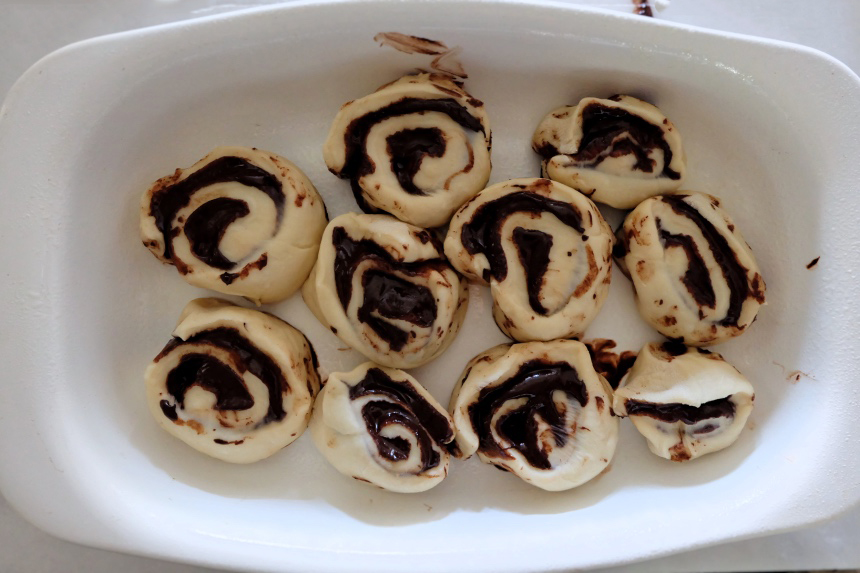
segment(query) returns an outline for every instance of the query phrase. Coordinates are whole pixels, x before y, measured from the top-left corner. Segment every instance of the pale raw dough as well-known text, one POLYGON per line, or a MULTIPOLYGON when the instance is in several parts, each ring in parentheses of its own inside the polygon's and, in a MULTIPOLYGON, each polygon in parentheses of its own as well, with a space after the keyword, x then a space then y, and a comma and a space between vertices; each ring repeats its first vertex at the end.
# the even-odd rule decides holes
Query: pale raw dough
POLYGON ((755 257, 740 231, 721 207, 718 199, 703 193, 684 191, 647 199, 628 215, 620 232, 620 261, 633 282, 639 312, 648 323, 666 337, 681 340, 688 345, 703 346, 719 343, 741 334, 751 325, 765 299, 765 284, 755 257))
POLYGON ((542 120, 533 137, 533 147, 543 158, 543 171, 546 176, 575 188, 598 202, 622 209, 631 209, 647 197, 679 188, 683 181, 686 170, 686 160, 680 135, 675 127, 656 106, 630 96, 620 95, 607 99, 588 97, 583 99, 575 106, 564 106, 553 111, 542 120), (647 134, 633 126, 630 118, 647 126, 647 134), (603 141, 608 131, 611 135, 610 141, 603 141), (632 149, 646 156, 640 159, 632 149), (596 114, 592 113, 595 109, 602 110, 596 114))
POLYGON ((176 266, 184 280, 193 285, 227 294, 242 296, 258 304, 277 302, 293 294, 302 284, 313 265, 321 236, 326 224, 325 207, 314 186, 298 167, 283 157, 259 149, 240 147, 219 147, 192 166, 158 180, 143 195, 140 208, 142 242, 162 261, 176 266), (237 158, 225 171, 227 177, 246 174, 246 181, 258 181, 270 176, 282 194, 282 211, 279 219, 275 200, 260 188, 238 181, 213 180, 194 191, 184 205, 175 212, 170 220, 165 222, 170 247, 166 252, 165 235, 159 227, 153 205, 169 201, 168 194, 176 197, 179 184, 224 158, 237 158), (194 252, 195 244, 189 237, 186 225, 190 218, 204 218, 214 221, 225 212, 217 206, 225 202, 246 206, 245 214, 229 221, 220 237, 215 232, 211 238, 224 263, 216 267, 194 252))
POLYGON ((683 346, 677 343, 649 344, 644 346, 631 369, 615 393, 614 404, 615 413, 620 416, 629 416, 637 430, 646 438, 649 449, 658 456, 675 461, 684 461, 724 449, 737 440, 753 408, 754 390, 749 381, 734 367, 725 361, 721 355, 697 348, 683 346), (733 404, 733 416, 704 417, 690 424, 682 420, 661 420, 648 414, 628 414, 629 400, 662 406, 676 404, 698 408, 707 403, 727 398, 733 404))
POLYGON ((310 424, 311 435, 317 448, 338 471, 347 476, 394 492, 409 493, 425 491, 439 484, 447 475, 450 457, 445 445, 453 439, 453 426, 449 414, 413 377, 401 370, 382 367, 368 362, 347 373, 334 373, 330 375, 316 402, 310 424), (377 403, 383 403, 387 411, 393 412, 390 420, 384 420, 378 432, 368 422, 363 413, 363 408, 372 408, 377 403), (408 453, 401 459, 383 455, 373 436, 384 439, 393 439, 400 442, 399 453, 403 456, 403 444, 408 442, 408 453), (390 379, 392 391, 379 391, 379 386, 371 387, 369 392, 351 397, 366 380, 390 379), (425 413, 413 406, 416 397, 434 412, 435 425, 429 424, 425 413), (424 451, 415 429, 412 423, 428 438, 432 452, 424 451), (434 427, 443 428, 445 437, 437 440, 432 436, 434 427), (425 468, 424 457, 438 456, 438 462, 425 468))
POLYGON ((578 341, 559 340, 548 342, 533 342, 497 346, 477 356, 470 361, 454 390, 449 408, 456 428, 455 453, 462 459, 477 453, 482 461, 506 469, 532 485, 551 491, 566 490, 580 485, 599 475, 610 463, 617 444, 619 421, 611 414, 612 388, 594 369, 586 346, 578 341), (514 433, 537 444, 539 463, 549 467, 537 467, 504 433, 505 417, 515 412, 518 424, 514 433), (487 428, 475 427, 472 411, 488 408, 487 428), (540 385, 554 383, 560 379, 568 381, 564 386, 541 395, 540 385), (538 435, 529 430, 529 422, 534 422, 538 435), (552 426, 551 416, 557 416, 560 422, 552 426), (515 385, 510 381, 519 375, 522 380, 515 385), (557 432, 563 432, 563 440, 558 439, 557 432))
POLYGON ((376 363, 395 368, 414 368, 439 356, 453 341, 463 322, 468 300, 465 283, 448 263, 437 240, 427 231, 400 221, 390 216, 347 213, 332 220, 324 232, 317 262, 302 290, 303 299, 318 319, 344 342, 376 363), (403 301, 404 308, 409 308, 408 298, 417 294, 436 307, 430 316, 422 306, 402 317, 388 313, 382 307, 403 301), (372 285, 394 282, 396 288, 386 288, 384 305, 367 309, 366 291, 368 284, 372 285), (356 244, 383 253, 357 257, 353 268, 343 262, 356 244), (338 290, 338 281, 349 286, 348 300, 344 303, 338 290), (402 348, 379 328, 403 337, 402 348))
POLYGON ((251 463, 270 456, 291 443, 300 436, 307 426, 314 398, 321 386, 312 347, 303 334, 283 321, 266 313, 241 307, 219 299, 205 298, 191 301, 183 310, 173 334, 174 338, 147 368, 145 375, 147 402, 154 418, 166 431, 204 454, 232 463, 251 463), (283 376, 287 384, 276 395, 284 415, 282 419, 271 419, 270 389, 252 370, 242 353, 218 341, 207 340, 207 333, 229 331, 230 337, 268 357, 283 376), (206 386, 206 375, 213 363, 234 373, 240 380, 250 398, 250 406, 242 409, 217 409, 218 392, 206 386), (193 371, 194 381, 181 396, 174 396, 168 386, 168 378, 178 376, 177 367, 202 356, 209 360, 210 366, 193 371))
POLYGON ((337 114, 323 148, 325 162, 331 171, 340 177, 353 179, 353 191, 360 194, 359 201, 374 210, 387 212, 406 222, 428 228, 444 225, 459 206, 483 188, 488 180, 491 168, 490 151, 491 132, 484 105, 468 94, 460 83, 445 75, 422 73, 404 77, 381 87, 371 95, 346 103, 337 114), (404 162, 392 156, 391 142, 412 134, 424 134, 413 140, 417 145, 418 162, 414 176, 410 176, 404 162), (346 145, 350 128, 376 115, 382 116, 374 119, 359 149, 352 149, 346 145), (369 171, 355 173, 359 154, 364 157, 369 171), (452 102, 456 112, 432 107, 445 100, 452 102), (415 187, 406 191, 397 174, 399 170, 415 187), (408 107, 396 109, 406 101, 408 107))

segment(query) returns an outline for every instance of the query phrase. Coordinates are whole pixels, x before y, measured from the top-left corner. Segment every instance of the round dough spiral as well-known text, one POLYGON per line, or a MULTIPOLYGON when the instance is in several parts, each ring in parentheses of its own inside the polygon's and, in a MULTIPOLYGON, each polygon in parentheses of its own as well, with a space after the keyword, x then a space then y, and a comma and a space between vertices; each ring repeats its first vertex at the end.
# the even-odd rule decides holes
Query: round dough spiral
POLYGON ((591 197, 594 201, 624 209, 631 209, 647 197, 679 188, 686 173, 686 161, 680 135, 674 126, 657 107, 631 96, 616 95, 606 99, 586 97, 575 106, 564 106, 549 113, 539 125, 533 137, 533 148, 542 158, 543 172, 547 177, 573 187, 591 197))
POLYGON ((296 291, 310 272, 326 221, 325 206, 313 185, 298 167, 279 155, 253 148, 235 147, 219 147, 192 166, 160 179, 145 192, 141 200, 141 236, 144 244, 161 261, 174 265, 188 283, 222 293, 243 296, 258 304, 281 301, 296 291))
POLYGON ((151 363, 145 373, 147 400, 151 413, 162 428, 200 452, 232 463, 251 463, 267 457, 296 440, 307 427, 313 401, 320 385, 315 353, 302 333, 276 317, 262 312, 237 306, 219 299, 206 298, 191 301, 182 312, 172 339, 151 363))
POLYGON ((454 453, 464 459, 477 452, 481 460, 513 473, 533 485, 553 492, 577 487, 601 473, 612 460, 617 442, 619 421, 611 413, 612 389, 594 369, 586 346, 578 341, 559 340, 550 342, 534 342, 497 346, 477 356, 469 362, 451 397, 450 409, 456 432, 454 453))
POLYGON ((387 216, 347 213, 332 220, 324 232, 317 262, 302 290, 304 300, 318 319, 347 344, 378 364, 396 368, 413 368, 434 359, 450 345, 462 324, 468 302, 465 284, 445 259, 438 241, 427 231, 387 216))
POLYGON ((445 252, 454 267, 470 279, 490 286, 493 300, 493 314, 496 322, 505 334, 518 341, 579 337, 599 312, 608 293, 612 264, 613 233, 592 201, 565 185, 545 179, 515 179, 488 187, 460 209, 453 218, 445 242, 445 252))
POLYGON ((369 213, 387 212, 406 222, 428 228, 444 225, 458 207, 485 186, 491 171, 490 149, 491 133, 483 103, 469 95, 460 83, 445 75, 422 73, 404 77, 381 87, 372 94, 345 104, 336 116, 323 149, 326 164, 336 176, 350 180, 355 198, 362 210, 369 213))
POLYGON ((347 373, 333 373, 328 379, 316 402, 310 424, 310 430, 316 447, 339 472, 358 480, 368 482, 384 489, 405 493, 425 491, 439 484, 447 475, 450 456, 445 445, 454 439, 453 423, 447 412, 415 379, 404 371, 382 367, 368 362, 347 373))

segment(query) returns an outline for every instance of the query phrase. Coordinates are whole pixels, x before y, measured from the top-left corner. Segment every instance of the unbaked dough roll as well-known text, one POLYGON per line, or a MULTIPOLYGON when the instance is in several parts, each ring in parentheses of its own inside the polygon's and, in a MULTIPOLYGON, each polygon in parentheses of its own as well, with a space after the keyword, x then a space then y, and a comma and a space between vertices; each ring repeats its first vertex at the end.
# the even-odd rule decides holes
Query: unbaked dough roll
POLYGON ((614 409, 618 416, 629 416, 636 428, 646 439, 650 450, 658 456, 675 461, 685 461, 726 448, 737 440, 753 408, 754 390, 749 381, 720 355, 698 348, 690 348, 678 343, 667 342, 662 344, 648 343, 639 353, 633 366, 615 394, 614 409))
POLYGON ((679 132, 657 107, 631 96, 616 95, 606 99, 586 97, 575 106, 564 106, 548 114, 540 124, 533 137, 533 148, 542 157, 544 174, 550 178, 576 188, 598 202, 622 209, 632 208, 647 197, 679 188, 686 174, 685 156, 679 132))
POLYGON ((243 296, 258 304, 280 301, 296 291, 310 272, 326 221, 325 206, 313 185, 299 168, 284 158, 255 148, 219 147, 191 167, 161 178, 144 193, 141 202, 141 234, 144 244, 161 261, 174 265, 188 283, 227 294, 243 296))
POLYGON ((615 253, 632 280, 640 313, 645 320, 666 337, 680 340, 689 345, 704 346, 718 343, 742 334, 755 318, 761 305, 765 304, 765 284, 752 251, 740 232, 715 197, 702 193, 685 191, 680 193, 648 198, 628 215, 620 232, 620 240, 615 253))
POLYGON ((350 180, 355 198, 363 210, 370 213, 385 211, 404 221, 423 227, 443 226, 459 206, 485 186, 491 170, 490 151, 491 136, 488 118, 482 103, 467 93, 459 82, 446 75, 422 73, 405 77, 381 87, 371 95, 346 103, 336 116, 323 149, 326 164, 336 176, 350 180))
POLYGON ((445 242, 445 252, 454 267, 472 280, 491 286, 494 318, 504 333, 517 341, 547 340, 580 336, 600 311, 607 295, 611 276, 613 233, 594 204, 587 197, 564 185, 548 179, 513 179, 488 187, 460 209, 453 218, 445 242))
POLYGON ((270 314, 237 306, 219 299, 207 298, 192 300, 182 312, 172 339, 151 363, 145 373, 147 399, 151 413, 162 428, 194 448, 215 458, 234 463, 250 463, 267 457, 290 444, 305 430, 311 413, 312 402, 320 386, 316 357, 312 347, 302 333, 270 314))
POLYGON ((343 474, 388 490, 405 493, 425 491, 439 484, 447 475, 450 456, 445 445, 453 440, 454 433, 451 418, 445 410, 412 376, 401 370, 386 368, 368 362, 347 373, 334 373, 330 375, 317 400, 309 427, 315 445, 331 464, 343 474))
POLYGON ((399 221, 387 215, 348 214, 334 218, 325 230, 317 262, 302 290, 303 298, 317 318, 347 344, 378 364, 396 368, 413 368, 432 360, 450 345, 460 328, 467 308, 467 292, 464 283, 444 257, 440 243, 428 231, 399 221))
POLYGON ((594 369, 586 346, 578 341, 561 340, 549 342, 534 342, 497 346, 477 356, 469 362, 452 395, 450 407, 456 430, 454 453, 463 459, 477 453, 481 460, 513 473, 527 482, 545 490, 558 491, 579 486, 601 473, 611 461, 616 447, 619 422, 611 413, 612 391, 606 382, 594 369))

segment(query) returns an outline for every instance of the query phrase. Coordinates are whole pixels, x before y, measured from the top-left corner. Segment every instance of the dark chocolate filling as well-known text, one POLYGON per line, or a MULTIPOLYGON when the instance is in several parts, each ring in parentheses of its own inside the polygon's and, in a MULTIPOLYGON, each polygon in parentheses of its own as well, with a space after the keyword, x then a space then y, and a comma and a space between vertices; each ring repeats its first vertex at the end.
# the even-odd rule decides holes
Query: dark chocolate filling
POLYGON ((509 447, 518 450, 533 467, 540 469, 551 469, 549 452, 541 442, 538 427, 538 417, 551 428, 556 446, 563 447, 575 429, 567 427, 564 422, 565 412, 559 410, 553 398, 555 391, 562 391, 582 406, 588 402, 588 393, 576 370, 567 362, 550 363, 542 360, 532 360, 523 364, 513 376, 498 385, 485 388, 480 392, 477 401, 468 407, 472 425, 479 437, 479 449, 490 457, 512 459, 511 455, 494 440, 493 431, 511 443, 509 447), (527 402, 498 418, 492 428, 493 416, 508 403, 525 397, 527 402))
MULTIPOLYGON (((682 340, 675 339, 671 339, 662 343, 660 347, 665 353, 672 357, 680 356, 686 354, 689 348, 684 344, 682 340)), ((699 349, 702 352, 710 352, 699 349)))
POLYGON ((550 253, 553 242, 552 235, 536 230, 528 230, 518 226, 513 233, 513 240, 517 248, 520 261, 526 275, 529 304, 534 311, 542 315, 548 314, 548 310, 540 303, 540 290, 543 283, 543 278, 548 268, 550 260, 550 253))
POLYGON ((383 319, 403 320, 422 328, 431 327, 437 315, 436 302, 431 290, 425 286, 411 282, 396 274, 411 276, 425 276, 432 270, 443 272, 450 268, 442 259, 436 259, 407 263, 398 261, 376 242, 367 239, 353 240, 343 227, 335 227, 332 232, 332 240, 335 250, 334 275, 336 288, 341 305, 347 311, 352 295, 352 279, 358 265, 368 259, 374 260, 374 268, 362 275, 363 298, 358 313, 358 320, 369 325, 380 338, 386 341, 394 352, 400 351, 413 335, 383 319))
POLYGON ((391 162, 392 171, 396 176, 401 187, 406 192, 413 195, 427 195, 414 184, 413 180, 418 171, 425 156, 432 157, 443 157, 446 147, 446 142, 442 131, 436 128, 417 128, 415 129, 405 129, 390 135, 387 139, 387 147, 391 162))
MULTIPOLYGON (((669 205, 675 213, 691 220, 700 230, 729 287, 729 305, 725 316, 718 324, 725 326, 737 326, 743 304, 751 294, 747 276, 748 270, 739 262, 735 253, 724 236, 695 208, 683 200, 686 195, 667 195, 662 197, 662 201, 669 205)), ((716 300, 710 276, 703 260, 692 238, 686 235, 671 235, 660 228, 657 220, 660 237, 665 249, 672 246, 681 246, 686 252, 689 263, 687 271, 682 281, 696 302, 701 306, 715 308, 716 300)), ((762 294, 751 293, 756 297, 762 294)))
POLYGON ((220 411, 245 410, 253 407, 254 401, 243 380, 232 368, 211 355, 205 354, 187 354, 181 357, 179 364, 167 375, 166 387, 168 392, 173 396, 180 408, 184 408, 184 397, 187 390, 192 386, 199 386, 213 393, 216 397, 215 409, 220 411))
POLYGON ((688 261, 687 268, 681 280, 697 304, 701 307, 716 308, 716 296, 714 292, 707 266, 693 238, 684 234, 672 234, 662 228, 659 216, 655 221, 663 248, 679 247, 684 250, 688 261))
MULTIPOLYGON (((216 395, 215 409, 225 411, 250 409, 254 405, 254 401, 241 376, 245 371, 251 372, 267 386, 269 397, 269 405, 267 413, 260 425, 282 420, 286 415, 283 405, 283 394, 291 390, 281 370, 272 359, 240 334, 236 328, 220 327, 195 334, 184 341, 179 338, 172 339, 155 359, 159 360, 176 348, 185 344, 206 344, 226 351, 233 356, 238 372, 234 371, 233 366, 225 364, 213 356, 202 353, 192 353, 184 355, 178 365, 167 375, 167 391, 182 408, 185 394, 190 386, 199 385, 216 395)), ((176 421, 175 405, 162 400, 161 407, 167 417, 176 421)))
POLYGON ((635 400, 626 400, 625 405, 628 416, 639 415, 649 416, 667 423, 676 423, 680 421, 688 425, 692 425, 707 419, 724 417, 729 419, 735 416, 735 405, 730 396, 707 402, 698 407, 677 403, 660 404, 635 400))
POLYGON ((613 350, 616 346, 616 342, 610 339, 597 338, 584 343, 589 352, 592 363, 596 371, 605 378, 612 388, 616 389, 624 377, 633 365, 637 357, 637 353, 632 351, 614 352, 613 350))
POLYGON ((388 400, 376 400, 367 402, 362 408, 362 415, 369 433, 374 441, 381 456, 392 461, 400 461, 408 458, 411 449, 410 442, 400 437, 385 437, 380 434, 385 426, 393 424, 402 426, 414 434, 420 449, 422 472, 437 466, 440 461, 440 455, 433 443, 440 449, 453 439, 453 429, 445 416, 440 413, 408 384, 392 380, 386 373, 377 368, 370 368, 362 381, 350 388, 350 400, 369 395, 384 397, 388 400))
MULTIPOLYGON (((501 228, 507 218, 515 213, 521 212, 537 214, 548 212, 567 225, 580 233, 584 233, 580 212, 572 204, 552 199, 529 191, 517 191, 481 205, 474 213, 470 221, 463 226, 461 237, 462 244, 468 253, 473 255, 481 253, 487 257, 490 268, 484 272, 484 280, 488 281, 493 278, 500 282, 506 278, 508 269, 501 241, 501 228)), ((547 255, 546 265, 530 264, 527 271, 530 302, 538 297, 549 260, 547 255)), ((520 257, 531 257, 531 253, 523 253, 520 248, 520 257)), ((530 235, 528 239, 535 239, 537 235, 530 235)), ((542 312, 533 305, 535 311, 542 312)))
POLYGON ((641 15, 649 17, 653 17, 653 12, 648 0, 633 0, 634 7, 633 12, 635 14, 641 15))
MULTIPOLYGON (((227 156, 216 159, 182 180, 155 192, 152 197, 149 211, 163 237, 165 259, 172 259, 172 223, 178 212, 188 205, 194 193, 213 184, 233 181, 258 189, 271 198, 275 205, 277 214, 276 225, 280 224, 283 214, 285 198, 280 181, 272 174, 242 158, 227 156)), ((198 209, 206 209, 206 215, 190 216, 191 234, 186 231, 193 253, 199 257, 198 253, 216 262, 216 268, 231 269, 233 264, 222 255, 217 247, 227 225, 236 219, 247 215, 248 205, 243 201, 221 198, 208 202, 198 209), (216 217, 210 222, 209 215, 216 217), (206 206, 217 201, 215 206, 206 206)))
POLYGON ((211 200, 201 206, 188 216, 184 230, 190 244, 192 253, 200 260, 212 267, 224 270, 232 269, 236 263, 226 258, 219 249, 220 242, 229 225, 234 221, 249 214, 250 210, 245 201, 225 197, 211 200))
MULTIPOLYGON (((469 131, 484 133, 484 128, 479 119, 470 114, 467 108, 452 98, 426 99, 407 97, 353 120, 348 126, 344 135, 346 151, 345 166, 335 174, 344 179, 350 179, 353 193, 360 207, 366 212, 379 212, 365 202, 359 182, 360 178, 374 172, 376 167, 373 161, 368 157, 366 147, 367 136, 374 125, 388 118, 416 113, 441 112, 469 131)), ((423 194, 412 182, 412 178, 420 166, 421 161, 425 155, 440 156, 444 153, 444 142, 438 129, 407 129, 389 136, 387 141, 393 167, 402 186, 405 178, 409 184, 402 187, 407 193, 423 194), (401 167, 395 167, 395 161, 401 162, 401 167)))
MULTIPOLYGON (((661 128, 623 109, 608 107, 594 101, 582 110, 582 129, 583 135, 577 153, 569 155, 572 160, 580 164, 595 167, 608 157, 620 157, 632 154, 636 160, 634 169, 647 173, 654 173, 655 161, 647 155, 651 149, 659 148, 663 151, 664 165, 661 175, 674 180, 680 179, 680 174, 669 167, 673 156, 672 151, 665 139, 661 128)), ((561 154, 553 145, 546 143, 535 150, 546 160, 561 154)))

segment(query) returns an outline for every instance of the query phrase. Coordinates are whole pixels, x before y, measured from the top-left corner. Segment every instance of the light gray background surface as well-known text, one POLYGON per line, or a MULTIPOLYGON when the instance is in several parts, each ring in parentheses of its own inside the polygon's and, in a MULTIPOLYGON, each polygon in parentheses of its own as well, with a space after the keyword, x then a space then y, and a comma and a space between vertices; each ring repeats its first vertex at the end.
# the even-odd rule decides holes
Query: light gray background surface
MULTIPOLYGON (((64 45, 94 36, 277 2, 261 0, 0 0, 0 101, 18 77, 39 58, 64 45)), ((678 0, 653 2, 656 18, 722 30, 761 36, 803 44, 828 52, 860 74, 860 0, 678 0)), ((614 572, 704 572, 860 568, 860 507, 827 524, 801 531, 728 544, 610 570, 614 572)), ((86 571, 92 573, 207 573, 215 570, 158 561, 82 547, 52 538, 27 523, 0 496, 0 573, 27 573, 65 571, 86 571)), ((633 11, 631 0, 567 0, 577 4, 623 11, 633 11)))

